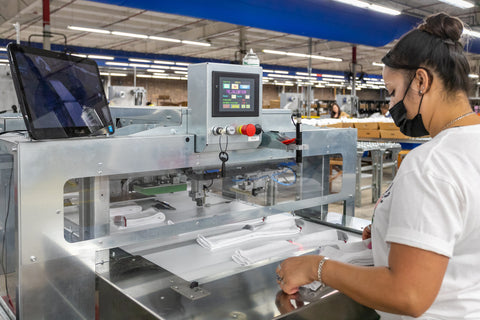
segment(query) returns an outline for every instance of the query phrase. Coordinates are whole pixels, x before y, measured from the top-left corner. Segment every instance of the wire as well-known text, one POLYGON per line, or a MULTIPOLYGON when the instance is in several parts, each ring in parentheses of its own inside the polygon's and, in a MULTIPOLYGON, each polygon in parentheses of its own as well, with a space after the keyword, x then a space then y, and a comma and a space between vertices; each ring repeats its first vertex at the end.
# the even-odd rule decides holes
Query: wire
POLYGON ((20 133, 18 134, 24 133, 27 131, 25 130, 12 130, 10 131, 6 131, 0 132, 0 136, 1 135, 9 133, 20 133))
POLYGON ((292 112, 291 116, 291 120, 294 126, 296 126, 296 124, 293 117, 294 117, 294 115, 292 112))
POLYGON ((7 273, 6 272, 7 266, 6 259, 7 261, 8 252, 6 252, 5 247, 6 236, 7 230, 7 224, 10 211, 10 207, 11 185, 13 173, 13 162, 12 164, 12 168, 10 172, 10 175, 8 185, 8 195, 7 202, 6 215, 4 223, 3 237, 2 242, 1 255, 0 257, 2 258, 1 265, 2 271, 4 275, 4 279, 5 283, 6 293, 8 300, 10 300, 10 297, 8 287, 7 273))
POLYGON ((283 168, 286 169, 292 172, 294 176, 294 180, 293 181, 289 183, 285 183, 281 182, 277 179, 275 178, 278 176, 287 173, 284 171, 277 173, 272 174, 271 179, 277 183, 284 186, 290 186, 296 183, 297 177, 296 173, 291 167, 287 166, 283 168))
POLYGON ((204 185, 203 186, 204 189, 208 189, 213 185, 214 181, 214 179, 211 179, 211 181, 209 185, 208 186, 204 185))
POLYGON ((229 140, 228 139, 228 135, 226 135, 226 143, 225 148, 226 149, 222 150, 222 145, 221 140, 222 142, 222 136, 224 135, 219 135, 219 145, 220 151, 225 153, 227 152, 229 140))

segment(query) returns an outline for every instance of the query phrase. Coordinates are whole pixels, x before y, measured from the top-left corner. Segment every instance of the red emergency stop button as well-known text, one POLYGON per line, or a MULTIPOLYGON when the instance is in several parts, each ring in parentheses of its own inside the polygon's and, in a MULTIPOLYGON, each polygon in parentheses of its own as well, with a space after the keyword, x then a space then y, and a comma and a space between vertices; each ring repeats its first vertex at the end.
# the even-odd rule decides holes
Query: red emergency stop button
POLYGON ((242 134, 242 135, 246 135, 250 137, 255 135, 256 131, 256 129, 255 125, 251 124, 246 124, 248 125, 243 125, 238 127, 238 132, 242 134))

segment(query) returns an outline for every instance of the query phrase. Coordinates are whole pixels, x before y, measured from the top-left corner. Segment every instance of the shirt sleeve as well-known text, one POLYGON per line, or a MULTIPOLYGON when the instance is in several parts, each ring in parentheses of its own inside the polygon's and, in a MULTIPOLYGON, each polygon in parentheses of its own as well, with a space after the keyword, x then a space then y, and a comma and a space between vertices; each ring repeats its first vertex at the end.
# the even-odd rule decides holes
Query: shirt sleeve
POLYGON ((392 201, 390 217, 385 238, 387 242, 402 244, 434 252, 452 258, 455 244, 463 228, 462 210, 460 193, 453 183, 449 182, 446 178, 438 175, 434 172, 423 172, 418 169, 407 172, 397 179, 392 187, 392 201))

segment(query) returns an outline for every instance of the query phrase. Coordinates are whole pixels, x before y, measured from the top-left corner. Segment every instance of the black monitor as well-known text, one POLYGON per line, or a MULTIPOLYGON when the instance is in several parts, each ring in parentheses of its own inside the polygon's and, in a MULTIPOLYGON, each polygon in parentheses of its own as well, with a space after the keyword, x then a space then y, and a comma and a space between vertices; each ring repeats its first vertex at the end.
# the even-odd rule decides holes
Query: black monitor
POLYGON ((15 88, 25 123, 30 135, 34 139, 48 139, 63 138, 110 134, 114 132, 114 126, 96 62, 90 59, 73 56, 66 54, 10 43, 7 48, 15 88))
POLYGON ((212 78, 212 89, 213 93, 212 102, 212 117, 254 117, 259 115, 259 96, 260 86, 258 74, 223 72, 213 71, 212 78))

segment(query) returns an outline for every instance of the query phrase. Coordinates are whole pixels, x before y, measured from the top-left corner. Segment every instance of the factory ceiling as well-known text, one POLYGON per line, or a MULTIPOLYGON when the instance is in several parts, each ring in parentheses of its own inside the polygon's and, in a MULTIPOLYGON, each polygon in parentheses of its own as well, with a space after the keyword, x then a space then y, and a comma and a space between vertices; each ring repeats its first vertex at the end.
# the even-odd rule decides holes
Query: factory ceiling
MULTIPOLYGON (((262 50, 271 50, 302 54, 310 54, 342 59, 342 61, 335 61, 312 59, 312 68, 326 70, 346 71, 351 69, 352 47, 357 46, 357 60, 361 67, 356 70, 372 74, 381 74, 381 67, 371 64, 380 61, 381 57, 393 46, 395 40, 379 47, 340 41, 335 41, 264 29, 202 18, 155 11, 139 8, 130 8, 101 2, 78 0, 50 0, 51 22, 51 31, 55 33, 51 41, 55 44, 63 44, 64 38, 56 33, 65 35, 69 45, 81 47, 127 51, 132 52, 182 56, 206 59, 218 59, 228 61, 239 61, 243 50, 252 48, 258 55, 262 64, 307 68, 309 59, 299 56, 270 54, 262 50), (104 34, 68 29, 69 26, 87 27, 119 32, 147 35, 152 38, 135 38, 117 34, 104 34), (154 41, 152 37, 158 37, 182 40, 184 42, 154 41), (200 42, 209 46, 188 43, 188 41, 200 42)), ((0 39, 15 40, 17 36, 13 24, 18 22, 20 26, 20 40, 25 41, 42 42, 41 34, 43 29, 42 8, 42 0, 0 0, 0 39)), ((459 17, 474 30, 479 26, 479 5, 469 9, 461 9, 436 0, 380 0, 368 2, 395 9, 410 18, 421 19, 430 14, 443 11, 459 17)), ((473 71, 479 73, 480 54, 468 53, 473 71)), ((317 0, 325 5, 331 4, 338 6, 338 2, 331 0, 317 0)), ((345 21, 338 21, 338 28, 342 28, 345 21)), ((116 1, 120 3, 130 3, 127 1, 116 1)))

